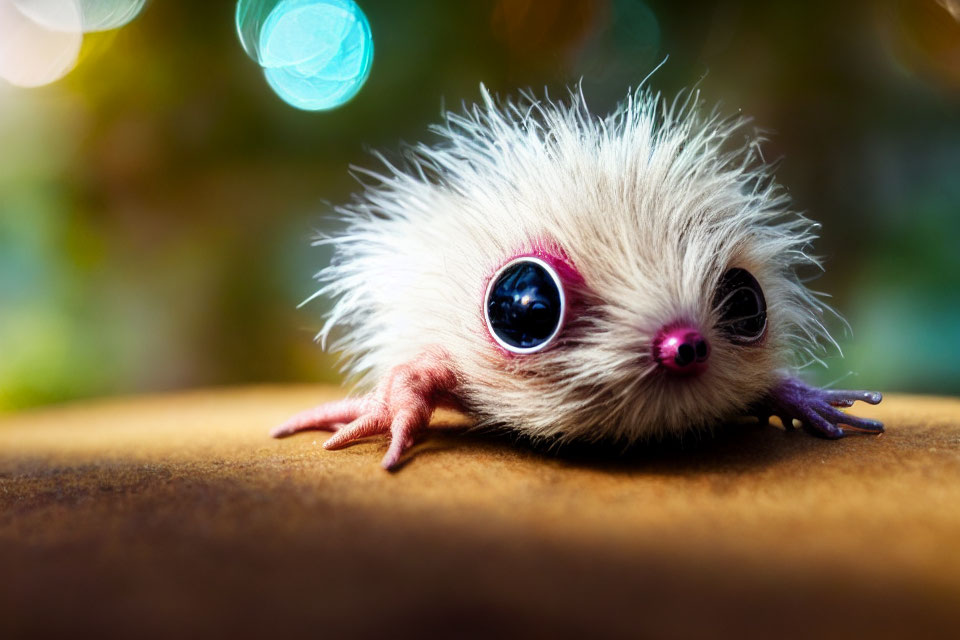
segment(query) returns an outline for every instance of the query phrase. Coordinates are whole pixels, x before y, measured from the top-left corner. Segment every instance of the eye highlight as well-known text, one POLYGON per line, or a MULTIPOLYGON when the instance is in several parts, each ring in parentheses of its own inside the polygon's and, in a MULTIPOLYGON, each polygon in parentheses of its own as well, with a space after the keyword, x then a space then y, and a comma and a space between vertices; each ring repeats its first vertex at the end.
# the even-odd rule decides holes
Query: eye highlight
POLYGON ((718 327, 733 343, 746 345, 756 343, 765 336, 767 324, 767 306, 761 286, 751 273, 741 268, 731 268, 724 273, 718 284, 714 298, 714 306, 719 316, 718 327))
POLYGON ((566 300, 562 282, 556 271, 547 262, 535 257, 519 257, 507 263, 492 277, 487 289, 484 302, 484 314, 487 327, 491 335, 500 346, 513 353, 523 354, 537 352, 551 344, 561 329, 566 309, 566 300))

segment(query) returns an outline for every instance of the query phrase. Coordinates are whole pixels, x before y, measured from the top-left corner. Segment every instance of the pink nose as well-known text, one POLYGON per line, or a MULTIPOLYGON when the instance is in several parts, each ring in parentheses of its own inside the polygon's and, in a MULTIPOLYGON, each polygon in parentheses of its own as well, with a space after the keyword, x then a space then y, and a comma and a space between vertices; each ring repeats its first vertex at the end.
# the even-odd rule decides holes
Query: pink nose
POLYGON ((658 363, 672 373, 681 374, 692 374, 699 373, 705 370, 710 351, 709 344, 698 330, 687 326, 661 329, 654 341, 653 354, 658 363))

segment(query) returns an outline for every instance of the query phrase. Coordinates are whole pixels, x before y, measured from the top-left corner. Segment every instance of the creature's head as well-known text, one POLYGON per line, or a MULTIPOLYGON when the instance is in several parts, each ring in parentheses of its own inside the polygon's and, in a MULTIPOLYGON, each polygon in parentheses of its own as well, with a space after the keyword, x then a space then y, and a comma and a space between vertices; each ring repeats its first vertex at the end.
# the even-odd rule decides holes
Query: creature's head
POLYGON ((820 320, 822 307, 796 277, 796 268, 817 263, 807 253, 815 225, 789 210, 787 199, 758 153, 758 136, 747 134, 744 119, 727 120, 700 111, 696 93, 669 105, 648 91, 638 91, 606 119, 591 116, 578 92, 568 105, 531 99, 499 106, 484 92, 484 104, 463 115, 449 115, 439 131, 447 143, 434 147, 419 146, 411 156, 413 171, 394 170, 348 211, 354 225, 338 262, 326 275, 329 290, 342 295, 334 315, 352 323, 354 334, 343 344, 355 357, 355 368, 373 370, 433 340, 449 352, 462 373, 464 402, 487 420, 520 428, 533 436, 629 440, 704 425, 743 409, 768 390, 798 351, 812 355, 819 338, 828 338, 820 320), (391 273, 387 294, 361 282, 374 273, 391 273))

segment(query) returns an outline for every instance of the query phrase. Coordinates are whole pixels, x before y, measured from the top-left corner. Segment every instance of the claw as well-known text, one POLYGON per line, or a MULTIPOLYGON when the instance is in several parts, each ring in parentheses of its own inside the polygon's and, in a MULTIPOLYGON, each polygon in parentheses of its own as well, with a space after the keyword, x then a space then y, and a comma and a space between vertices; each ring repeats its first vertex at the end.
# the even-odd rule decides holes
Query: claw
POLYGON ((820 412, 823 416, 832 420, 837 424, 842 424, 855 430, 878 433, 885 431, 882 422, 875 420, 866 418, 862 418, 840 411, 832 406, 822 408, 820 412))
POLYGON ((873 405, 879 404, 882 400, 882 395, 880 392, 864 391, 827 390, 818 390, 824 399, 826 399, 832 406, 839 407, 851 407, 855 401, 861 401, 873 405))
POLYGON ((323 445, 324 449, 331 450, 341 448, 357 440, 382 432, 379 423, 382 422, 382 416, 378 414, 368 414, 358 418, 349 424, 337 430, 323 445))
POLYGON ((404 451, 411 447, 414 441, 413 435, 418 426, 418 418, 415 413, 407 411, 397 414, 390 426, 391 436, 391 443, 380 464, 385 470, 390 470, 396 467, 404 451))
POLYGON ((363 403, 362 399, 352 398, 319 406, 296 414, 280 425, 270 431, 270 436, 276 438, 283 438, 302 431, 311 430, 336 430, 335 425, 345 423, 355 419, 362 412, 363 403))
POLYGON ((803 412, 801 420, 807 430, 817 435, 830 439, 838 439, 844 437, 845 433, 841 428, 818 413, 814 410, 810 409, 803 412))

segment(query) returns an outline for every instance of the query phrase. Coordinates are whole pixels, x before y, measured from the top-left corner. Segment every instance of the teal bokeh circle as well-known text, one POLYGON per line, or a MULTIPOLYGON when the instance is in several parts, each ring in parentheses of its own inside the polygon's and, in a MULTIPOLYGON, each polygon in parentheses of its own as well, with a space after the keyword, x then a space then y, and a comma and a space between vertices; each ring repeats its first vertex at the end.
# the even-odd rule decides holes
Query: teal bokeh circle
POLYGON ((357 94, 369 76, 372 65, 374 48, 369 21, 354 0, 281 0, 277 2, 240 1, 237 10, 237 27, 245 49, 263 68, 268 84, 287 103, 297 108, 311 111, 333 109, 347 102, 357 94))

